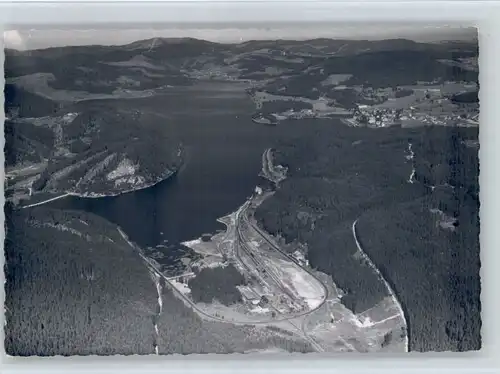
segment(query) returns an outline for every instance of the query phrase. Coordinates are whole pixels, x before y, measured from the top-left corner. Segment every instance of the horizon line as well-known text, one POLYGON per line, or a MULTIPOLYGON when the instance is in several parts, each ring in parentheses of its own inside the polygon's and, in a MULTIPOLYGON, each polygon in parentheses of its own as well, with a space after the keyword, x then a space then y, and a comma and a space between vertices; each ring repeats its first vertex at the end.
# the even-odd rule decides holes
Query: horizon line
POLYGON ((360 32, 359 28, 350 29, 344 28, 337 30, 330 28, 323 30, 309 30, 296 34, 296 30, 276 29, 267 28, 261 29, 163 29, 159 30, 145 29, 108 29, 104 30, 94 29, 71 29, 63 30, 55 28, 48 30, 14 30, 4 31, 4 48, 21 52, 54 48, 94 46, 123 46, 155 39, 172 40, 195 40, 224 45, 236 45, 250 42, 295 41, 331 40, 370 41, 397 40, 407 40, 424 44, 432 44, 444 42, 459 42, 478 43, 478 30, 473 27, 414 27, 393 31, 385 27, 368 34, 364 27, 360 32))

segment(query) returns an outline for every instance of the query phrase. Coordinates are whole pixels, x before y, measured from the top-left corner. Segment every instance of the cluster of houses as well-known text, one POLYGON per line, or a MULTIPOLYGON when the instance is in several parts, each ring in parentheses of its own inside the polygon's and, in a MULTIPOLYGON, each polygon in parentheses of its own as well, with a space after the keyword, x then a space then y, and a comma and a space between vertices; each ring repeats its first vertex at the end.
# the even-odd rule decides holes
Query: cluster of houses
POLYGON ((424 109, 418 107, 410 106, 404 109, 386 108, 381 108, 377 106, 359 105, 353 112, 352 118, 344 120, 348 125, 355 126, 378 127, 385 127, 397 124, 404 124, 413 122, 425 124, 444 125, 477 125, 479 114, 475 111, 462 110, 449 107, 450 103, 443 99, 439 99, 430 104, 424 109))
POLYGON ((389 109, 374 109, 370 106, 366 105, 359 105, 357 110, 355 110, 352 119, 346 121, 355 126, 382 127, 389 126, 397 123, 401 121, 409 118, 408 115, 403 115, 403 110, 389 109))

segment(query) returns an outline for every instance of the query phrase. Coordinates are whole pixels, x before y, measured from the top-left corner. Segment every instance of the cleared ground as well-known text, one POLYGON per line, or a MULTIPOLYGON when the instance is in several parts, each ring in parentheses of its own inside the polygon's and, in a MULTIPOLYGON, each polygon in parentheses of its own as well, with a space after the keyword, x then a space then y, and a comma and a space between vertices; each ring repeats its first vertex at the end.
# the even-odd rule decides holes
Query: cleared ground
MULTIPOLYGON (((271 192, 263 195, 256 194, 235 212, 219 220, 227 225, 226 231, 215 236, 209 241, 196 240, 183 243, 205 257, 198 263, 207 266, 223 266, 227 262, 233 263, 249 282, 239 289, 243 297, 243 302, 228 306, 216 302, 209 304, 197 303, 196 307, 203 311, 205 318, 212 316, 236 324, 248 324, 272 326, 303 337, 318 351, 340 352, 345 351, 367 352, 384 350, 405 352, 406 326, 405 319, 392 298, 383 299, 377 306, 357 315, 345 307, 340 301, 341 293, 328 275, 304 267, 298 264, 297 260, 280 251, 275 241, 260 230, 252 221, 253 211, 271 192)), ((185 285, 175 283, 176 287, 186 299, 190 299, 189 292, 185 285)))

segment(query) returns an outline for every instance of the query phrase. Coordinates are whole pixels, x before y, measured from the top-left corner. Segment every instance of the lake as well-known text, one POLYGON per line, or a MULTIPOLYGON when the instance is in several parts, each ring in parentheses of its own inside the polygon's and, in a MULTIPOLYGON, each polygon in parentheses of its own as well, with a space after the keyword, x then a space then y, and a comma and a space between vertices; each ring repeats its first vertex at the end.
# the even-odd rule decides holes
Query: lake
POLYGON ((127 105, 135 105, 138 110, 156 118, 159 126, 166 125, 185 145, 187 155, 185 164, 175 176, 152 187, 118 196, 93 199, 87 198, 70 197, 54 201, 50 205, 57 208, 83 210, 99 215, 120 226, 133 241, 143 247, 159 245, 166 240, 171 244, 194 239, 205 233, 212 233, 225 227, 215 220, 237 209, 253 191, 261 180, 258 174, 261 168, 261 156, 265 149, 272 146, 283 129, 260 126, 252 122, 251 117, 256 108, 244 91, 245 86, 240 83, 207 83, 196 87, 180 88, 168 94, 140 100, 129 100, 127 105))

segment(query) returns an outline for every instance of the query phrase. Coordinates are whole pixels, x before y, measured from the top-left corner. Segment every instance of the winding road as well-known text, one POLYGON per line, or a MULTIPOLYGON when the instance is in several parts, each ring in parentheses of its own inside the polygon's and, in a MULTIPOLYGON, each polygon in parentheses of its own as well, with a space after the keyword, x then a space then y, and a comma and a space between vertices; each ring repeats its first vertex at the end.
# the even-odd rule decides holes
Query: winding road
MULTIPOLYGON (((254 270, 261 274, 263 268, 279 289, 293 299, 295 296, 286 291, 274 274, 268 270, 264 259, 256 259, 260 254, 256 253, 246 246, 246 243, 240 229, 242 223, 248 226, 285 260, 292 262, 300 269, 305 272, 322 286, 324 296, 320 303, 314 308, 301 313, 286 316, 277 311, 282 317, 275 316, 270 319, 260 320, 246 320, 242 321, 226 319, 207 313, 176 287, 170 278, 164 275, 157 267, 155 261, 145 256, 137 246, 129 240, 125 233, 117 229, 130 246, 134 248, 145 262, 148 268, 158 276, 164 279, 166 283, 173 292, 199 315, 206 319, 219 322, 250 326, 272 324, 279 322, 288 322, 294 327, 302 338, 309 342, 314 349, 319 352, 324 352, 323 347, 319 344, 308 334, 306 326, 307 317, 324 306, 328 299, 329 291, 327 287, 311 270, 306 268, 297 260, 281 249, 270 236, 249 219, 248 210, 252 199, 248 199, 236 212, 217 220, 227 226, 225 240, 229 237, 236 236, 234 243, 234 256, 250 273, 254 270), (255 265, 255 270, 243 261, 238 253, 238 248, 242 249, 248 257, 255 265), (293 322, 298 322, 299 326, 293 322), (300 316, 304 318, 299 320, 300 316), (223 218, 231 218, 229 220, 223 218)), ((384 284, 392 300, 399 310, 406 327, 407 325, 403 310, 392 288, 362 248, 357 236, 356 230, 357 218, 352 225, 352 231, 355 242, 360 254, 384 284)), ((408 335, 405 339, 405 351, 408 351, 408 335)), ((355 350, 353 346, 345 342, 346 346, 350 349, 355 350)))
MULTIPOLYGON (((404 322, 406 329, 407 327, 407 322, 404 311, 399 301, 396 296, 394 291, 383 275, 370 258, 362 248, 357 235, 356 226, 359 218, 353 222, 352 227, 352 232, 355 242, 360 254, 363 258, 377 275, 384 284, 392 300, 398 308, 401 316, 404 322)), ((405 352, 409 352, 409 347, 408 334, 405 334, 405 352)))
POLYGON ((229 323, 236 325, 262 325, 280 322, 288 322, 296 329, 301 332, 300 336, 310 343, 316 351, 321 352, 325 350, 316 341, 309 336, 303 323, 299 326, 293 323, 293 320, 313 313, 324 305, 328 296, 328 289, 318 278, 307 269, 303 267, 294 259, 289 256, 279 248, 258 228, 248 221, 246 214, 249 204, 249 200, 235 212, 236 216, 236 232, 239 238, 240 234, 238 224, 241 213, 245 222, 251 227, 268 243, 288 260, 293 262, 303 270, 309 274, 323 287, 325 296, 321 303, 315 308, 311 310, 290 316, 276 317, 270 319, 262 320, 235 321, 221 318, 208 313, 203 310, 199 307, 188 297, 175 287, 170 278, 166 276, 158 270, 157 266, 153 260, 145 256, 139 248, 135 244, 131 242, 123 231, 118 229, 119 233, 133 249, 137 251, 150 270, 160 277, 164 279, 166 283, 172 291, 195 311, 200 315, 209 320, 220 322, 229 323))

